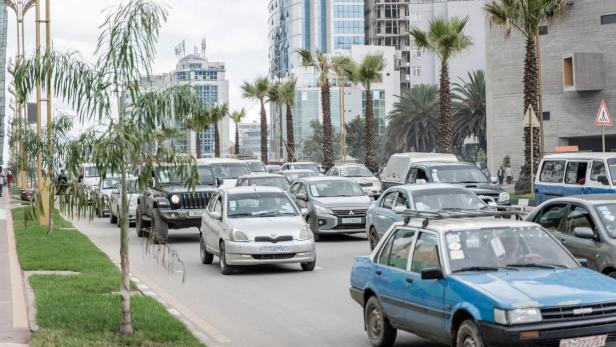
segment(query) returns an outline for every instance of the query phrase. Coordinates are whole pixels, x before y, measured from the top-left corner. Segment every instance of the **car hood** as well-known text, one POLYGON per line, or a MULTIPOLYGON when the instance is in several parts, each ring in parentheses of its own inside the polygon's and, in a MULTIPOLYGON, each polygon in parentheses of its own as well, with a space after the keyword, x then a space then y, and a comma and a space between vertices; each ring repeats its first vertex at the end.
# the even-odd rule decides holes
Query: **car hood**
POLYGON ((371 205, 372 201, 369 196, 361 195, 362 196, 344 197, 328 197, 312 198, 314 202, 322 206, 329 208, 361 208, 368 209, 371 205))
POLYGON ((498 194, 503 191, 505 191, 499 186, 494 184, 488 183, 468 183, 464 184, 459 184, 457 185, 463 186, 467 188, 473 192, 478 195, 487 194, 498 194))
POLYGON ((248 237, 253 239, 257 236, 270 236, 274 235, 278 236, 287 235, 292 235, 296 240, 299 236, 300 232, 306 225, 302 217, 298 215, 299 216, 266 217, 244 218, 230 218, 229 221, 232 226, 236 229, 243 231, 248 237))
POLYGON ((359 184, 372 183, 376 182, 379 180, 375 177, 346 177, 349 179, 359 184))
POLYGON ((578 268, 574 269, 552 270, 543 269, 533 270, 520 269, 520 271, 481 273, 455 274, 453 278, 490 296, 503 308, 509 308, 571 305, 601 302, 616 301, 616 280, 604 275, 585 268, 578 268))

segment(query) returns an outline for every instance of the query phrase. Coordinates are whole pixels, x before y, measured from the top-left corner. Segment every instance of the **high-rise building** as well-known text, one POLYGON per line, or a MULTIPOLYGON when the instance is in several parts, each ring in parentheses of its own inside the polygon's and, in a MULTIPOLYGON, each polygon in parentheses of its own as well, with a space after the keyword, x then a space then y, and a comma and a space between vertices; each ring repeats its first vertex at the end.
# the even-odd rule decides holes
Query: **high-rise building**
POLYGON ((6 101, 5 96, 5 81, 6 69, 5 65, 6 59, 7 30, 7 10, 4 1, 0 1, 0 163, 3 163, 3 156, 5 132, 5 105, 6 101))
POLYGON ((239 132, 240 154, 255 155, 256 157, 260 157, 260 142, 261 144, 260 135, 261 133, 260 124, 257 120, 252 122, 242 122, 238 124, 239 132))

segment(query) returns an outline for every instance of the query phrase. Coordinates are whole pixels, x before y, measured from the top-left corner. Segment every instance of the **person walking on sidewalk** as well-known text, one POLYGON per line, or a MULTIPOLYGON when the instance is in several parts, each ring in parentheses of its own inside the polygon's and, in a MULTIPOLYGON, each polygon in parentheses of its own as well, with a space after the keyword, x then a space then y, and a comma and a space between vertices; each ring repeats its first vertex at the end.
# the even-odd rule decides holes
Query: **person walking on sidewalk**
POLYGON ((497 172, 498 182, 499 185, 501 185, 504 183, 505 173, 505 168, 501 165, 497 172))
POLYGON ((12 170, 8 169, 7 177, 7 187, 10 189, 13 182, 13 175, 12 170))
POLYGON ((4 196, 3 195, 3 192, 4 186, 6 183, 6 179, 3 173, 2 172, 3 169, 1 165, 0 167, 0 197, 4 196))
POLYGON ((513 171, 511 167, 511 165, 508 165, 506 169, 505 168, 506 180, 507 184, 509 185, 513 183, 513 171))

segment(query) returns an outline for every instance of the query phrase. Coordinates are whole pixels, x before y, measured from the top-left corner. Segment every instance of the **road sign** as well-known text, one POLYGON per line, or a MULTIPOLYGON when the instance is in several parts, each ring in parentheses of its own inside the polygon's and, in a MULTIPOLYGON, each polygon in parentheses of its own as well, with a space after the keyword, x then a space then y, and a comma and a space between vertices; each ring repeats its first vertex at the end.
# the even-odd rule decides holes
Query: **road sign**
POLYGON ((529 127, 534 128, 539 127, 539 122, 535 113, 534 110, 530 104, 524 116, 523 123, 524 127, 529 127))
POLYGON ((604 100, 602 100, 600 107, 597 114, 596 115, 595 120, 595 124, 601 126, 612 126, 612 118, 607 108, 606 104, 604 100))

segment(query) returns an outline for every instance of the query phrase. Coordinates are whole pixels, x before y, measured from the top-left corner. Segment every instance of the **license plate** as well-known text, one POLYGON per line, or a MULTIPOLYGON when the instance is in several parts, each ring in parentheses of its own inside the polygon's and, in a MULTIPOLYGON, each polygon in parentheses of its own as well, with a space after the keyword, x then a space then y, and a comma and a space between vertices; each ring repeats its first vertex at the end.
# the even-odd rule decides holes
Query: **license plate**
POLYGON ((288 253, 288 247, 284 245, 272 245, 270 246, 263 246, 260 248, 262 253, 288 253))
POLYGON ((198 211, 189 211, 189 216, 192 217, 201 217, 203 213, 204 212, 200 210, 198 211))
POLYGON ((597 336, 592 336, 576 338, 564 339, 560 340, 559 347, 598 347, 605 346, 607 337, 607 335, 595 335, 597 336))
POLYGON ((361 217, 357 218, 342 218, 342 223, 345 224, 361 224, 363 220, 362 219, 361 217))

